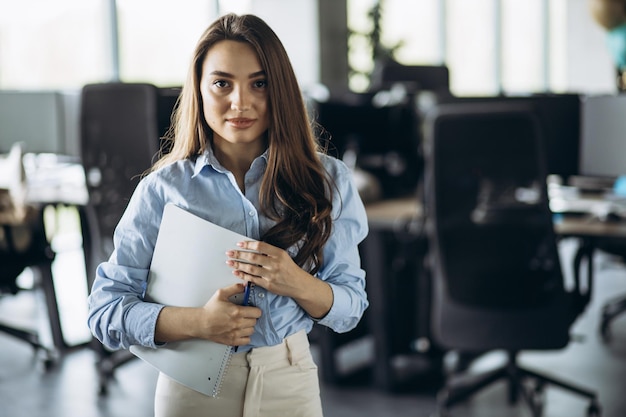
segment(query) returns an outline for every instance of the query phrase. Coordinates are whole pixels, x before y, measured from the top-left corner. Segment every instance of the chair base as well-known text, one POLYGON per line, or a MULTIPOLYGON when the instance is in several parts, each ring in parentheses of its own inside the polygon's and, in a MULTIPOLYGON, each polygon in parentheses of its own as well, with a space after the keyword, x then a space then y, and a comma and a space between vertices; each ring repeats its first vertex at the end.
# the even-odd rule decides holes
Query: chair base
POLYGON ((529 407, 533 417, 539 417, 543 414, 544 400, 544 389, 546 385, 550 384, 584 397, 590 401, 587 410, 587 417, 601 417, 601 409, 595 392, 586 389, 555 378, 544 375, 521 367, 517 363, 515 354, 510 352, 507 363, 503 366, 494 370, 470 378, 459 376, 449 378, 437 397, 437 409, 436 416, 443 417, 448 416, 449 409, 454 405, 469 399, 473 395, 490 385, 504 379, 508 381, 508 399, 510 404, 515 404, 521 396, 529 407))
POLYGON ((96 364, 99 380, 99 395, 106 396, 108 393, 109 382, 114 378, 114 372, 117 367, 121 366, 137 357, 127 350, 111 351, 105 348, 99 341, 94 339, 92 343, 92 347, 98 357, 96 364))
POLYGON ((46 369, 47 370, 51 368, 56 362, 58 358, 56 352, 41 344, 38 333, 34 331, 13 327, 0 323, 0 331, 29 343, 36 351, 43 353, 43 363, 46 369))

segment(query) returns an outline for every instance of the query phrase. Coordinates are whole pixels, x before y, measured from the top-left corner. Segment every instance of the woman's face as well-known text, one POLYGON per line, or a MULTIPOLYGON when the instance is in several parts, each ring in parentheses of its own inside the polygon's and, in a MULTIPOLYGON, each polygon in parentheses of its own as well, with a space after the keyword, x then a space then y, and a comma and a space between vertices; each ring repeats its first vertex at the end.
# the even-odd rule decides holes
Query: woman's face
POLYGON ((268 102, 268 93, 266 75, 262 69, 255 51, 247 43, 225 40, 216 43, 209 49, 203 64, 200 88, 203 103, 205 120, 214 133, 213 137, 214 145, 223 148, 232 145, 250 144, 254 142, 261 144, 269 125, 268 102))

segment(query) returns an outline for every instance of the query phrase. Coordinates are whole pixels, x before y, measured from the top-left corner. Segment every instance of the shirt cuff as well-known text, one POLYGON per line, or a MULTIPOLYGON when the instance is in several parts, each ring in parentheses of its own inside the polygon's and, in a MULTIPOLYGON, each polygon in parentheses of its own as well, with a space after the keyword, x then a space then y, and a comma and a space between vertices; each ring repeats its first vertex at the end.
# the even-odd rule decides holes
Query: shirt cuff
POLYGON ((341 333, 351 330, 358 322, 358 318, 354 318, 354 313, 351 308, 353 303, 349 292, 340 286, 328 283, 333 291, 333 304, 326 316, 316 321, 317 323, 331 328, 337 332, 341 333))
POLYGON ((156 325, 157 319, 161 311, 165 306, 160 304, 145 302, 141 302, 134 305, 132 311, 127 312, 137 319, 133 320, 136 324, 135 330, 136 338, 135 344, 147 347, 154 348, 161 346, 161 344, 156 344, 155 339, 156 325))

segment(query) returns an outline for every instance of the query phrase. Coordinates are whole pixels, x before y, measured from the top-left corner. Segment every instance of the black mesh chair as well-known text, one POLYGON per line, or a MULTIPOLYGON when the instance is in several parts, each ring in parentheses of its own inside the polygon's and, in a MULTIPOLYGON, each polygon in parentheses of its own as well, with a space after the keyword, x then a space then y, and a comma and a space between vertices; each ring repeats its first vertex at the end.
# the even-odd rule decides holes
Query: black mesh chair
MULTIPOLYGON (((324 101, 313 102, 313 116, 322 147, 326 147, 329 155, 344 160, 352 169, 366 172, 371 176, 372 182, 364 183, 360 191, 362 199, 367 202, 383 198, 392 198, 414 193, 418 185, 421 161, 418 149, 419 145, 418 122, 412 103, 408 101, 379 106, 372 102, 373 94, 346 94, 324 101)), ((387 319, 372 320, 370 311, 381 309, 380 305, 386 303, 387 297, 380 291, 369 292, 371 304, 356 328, 351 332, 340 334, 316 325, 310 335, 312 342, 320 348, 320 375, 324 383, 336 385, 363 377, 363 367, 347 372, 342 372, 339 359, 341 349, 371 334, 371 329, 387 319)), ((407 332, 402 332, 401 336, 390 340, 377 338, 377 359, 374 364, 374 380, 386 389, 391 389, 390 357, 397 350, 407 350, 411 342, 400 340, 407 332)), ((405 271, 410 268, 398 268, 392 271, 385 269, 385 273, 397 275, 399 280, 412 281, 413 276, 405 271)), ((369 254, 361 253, 364 268, 370 276, 381 263, 376 261, 369 262, 364 259, 369 254)), ((365 242, 359 249, 369 252, 378 244, 365 242)), ((388 256, 376 252, 375 257, 386 260, 388 256)), ((392 243, 385 248, 397 256, 398 252, 391 248, 392 243)), ((388 279, 389 287, 397 281, 388 279)), ((374 240, 369 236, 366 241, 374 240)))
MULTIPOLYGON (((17 279, 26 268, 32 268, 39 278, 35 283, 34 289, 43 288, 49 314, 57 316, 57 320, 51 320, 53 341, 57 347, 64 347, 58 317, 58 309, 54 292, 52 277, 52 264, 55 258, 55 253, 52 249, 45 232, 42 211, 34 208, 22 223, 16 225, 4 224, 0 227, 0 297, 14 295, 24 289, 18 284, 17 279)), ((0 331, 27 342, 38 352, 42 352, 44 367, 49 368, 56 362, 59 352, 41 343, 38 330, 29 329, 4 322, 0 324, 0 331)))
MULTIPOLYGON (((159 150, 159 90, 155 85, 140 83, 104 83, 87 85, 82 88, 80 120, 81 154, 89 193, 89 202, 82 212, 84 243, 86 258, 88 286, 92 286, 97 264, 107 259, 113 250, 113 232, 142 174, 150 168, 159 150)), ((113 376, 113 369, 135 357, 127 351, 110 351, 94 338, 92 344, 98 356, 97 368, 99 372, 101 394, 106 393, 108 380, 113 376)))
MULTIPOLYGON (((592 295, 594 279, 594 267, 593 263, 594 255, 600 252, 616 257, 621 263, 626 265, 626 240, 616 237, 599 237, 581 239, 581 244, 576 252, 574 260, 574 272, 580 281, 585 274, 588 290, 587 297, 590 299, 592 295), (586 269, 586 274, 582 271, 586 269)), ((626 294, 621 294, 610 299, 602 306, 601 315, 599 326, 599 332, 604 342, 610 342, 613 335, 611 324, 621 315, 626 314, 626 294)))
POLYGON ((429 266, 432 282, 431 333, 434 342, 448 351, 481 353, 499 350, 507 352, 508 360, 505 366, 478 376, 463 372, 450 373, 437 399, 438 415, 446 415, 450 407, 468 399, 490 384, 503 379, 508 381, 510 403, 515 403, 521 395, 536 417, 542 415, 544 386, 553 385, 589 399, 588 416, 600 416, 600 409, 595 392, 572 383, 521 367, 516 360, 519 352, 526 350, 553 350, 565 348, 570 340, 570 328, 584 308, 583 296, 575 291, 566 289, 547 196, 546 169, 540 126, 531 108, 518 104, 501 102, 496 105, 452 104, 439 106, 426 120, 425 157, 425 197, 429 246, 429 266))

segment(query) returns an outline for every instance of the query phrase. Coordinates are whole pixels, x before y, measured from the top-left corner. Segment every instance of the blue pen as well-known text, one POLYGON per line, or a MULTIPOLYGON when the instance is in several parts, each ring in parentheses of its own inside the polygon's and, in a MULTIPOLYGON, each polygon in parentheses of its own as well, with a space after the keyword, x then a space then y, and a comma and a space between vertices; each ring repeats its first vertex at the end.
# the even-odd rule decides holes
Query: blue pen
POLYGON ((245 287, 244 296, 243 300, 242 305, 246 306, 249 305, 249 300, 250 292, 252 284, 250 281, 248 281, 245 287))
MULTIPOLYGON (((245 287, 245 288, 242 305, 246 306, 249 305, 250 290, 251 290, 252 283, 249 281, 248 281, 245 287)), ((237 352, 238 348, 238 346, 235 346, 234 348, 234 352, 237 352)))

